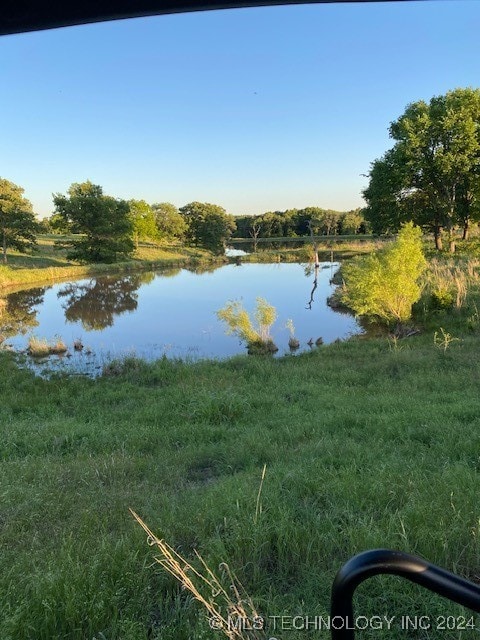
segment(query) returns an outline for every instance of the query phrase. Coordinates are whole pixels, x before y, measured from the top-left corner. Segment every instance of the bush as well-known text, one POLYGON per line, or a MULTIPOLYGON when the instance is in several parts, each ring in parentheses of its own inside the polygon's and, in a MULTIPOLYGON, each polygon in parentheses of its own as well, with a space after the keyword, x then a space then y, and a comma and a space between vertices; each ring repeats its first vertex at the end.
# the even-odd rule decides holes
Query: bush
POLYGON ((421 230, 412 223, 403 225, 395 242, 384 249, 346 264, 342 268, 344 283, 339 295, 341 302, 353 310, 357 315, 374 317, 389 324, 396 322, 404 322, 411 317, 412 305, 419 300, 421 293, 420 278, 426 267, 426 261, 422 251, 421 230))
POLYGON ((227 324, 227 333, 236 335, 247 344, 249 353, 253 355, 272 353, 278 351, 270 336, 270 329, 276 319, 276 309, 260 296, 256 300, 257 303, 254 318, 256 322, 256 326, 254 326, 247 311, 242 306, 240 302, 236 301, 229 301, 226 306, 217 312, 217 317, 222 320, 227 324))

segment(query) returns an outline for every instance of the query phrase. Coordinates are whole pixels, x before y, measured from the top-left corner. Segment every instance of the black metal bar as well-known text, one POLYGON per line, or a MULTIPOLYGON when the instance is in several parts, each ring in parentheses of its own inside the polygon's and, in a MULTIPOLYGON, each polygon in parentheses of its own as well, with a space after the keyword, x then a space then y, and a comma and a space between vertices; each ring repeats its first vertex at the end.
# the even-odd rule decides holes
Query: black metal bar
POLYGON ((412 555, 401 552, 384 549, 379 549, 364 552, 352 558, 341 568, 337 574, 332 587, 331 602, 331 640, 355 640, 355 622, 353 610, 353 595, 357 586, 369 577, 380 574, 388 574, 395 575, 405 578, 476 612, 480 612, 480 587, 473 583, 452 573, 412 555))
MULTIPOLYGON (((2 0, 0 15, 0 35, 55 28, 102 21, 176 13, 220 9, 289 4, 321 3, 378 2, 386 0, 73 0, 66 2, 62 0, 7 0, 2 0)), ((405 2, 411 0, 395 0, 405 2)))

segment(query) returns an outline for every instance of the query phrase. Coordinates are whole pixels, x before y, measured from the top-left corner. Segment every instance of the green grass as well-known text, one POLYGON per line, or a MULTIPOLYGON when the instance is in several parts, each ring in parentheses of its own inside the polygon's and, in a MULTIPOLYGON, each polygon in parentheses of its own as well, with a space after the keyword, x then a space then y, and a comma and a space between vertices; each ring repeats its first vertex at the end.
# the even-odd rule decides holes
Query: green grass
MULTIPOLYGON (((415 321, 423 332, 407 339, 357 339, 320 348, 296 358, 239 357, 223 362, 184 363, 162 359, 151 366, 134 359, 109 365, 105 376, 95 380, 76 377, 35 378, 31 372, 17 368, 13 355, 0 352, 0 640, 215 640, 198 605, 153 560, 154 553, 127 509, 133 508, 155 532, 192 561, 196 548, 215 571, 223 560, 234 570, 264 616, 327 616, 331 583, 337 570, 352 555, 368 548, 389 547, 415 553, 471 579, 480 582, 480 393, 480 293, 473 286, 462 309, 432 310, 425 299, 416 306, 415 321), (442 330, 457 338, 445 349, 433 342, 442 330), (257 498, 264 464, 267 468, 257 514, 257 498)), ((376 577, 360 587, 355 612, 366 616, 463 615, 462 609, 394 577, 376 577)), ((476 632, 404 632, 398 627, 359 634, 362 638, 478 638, 479 619, 476 632)), ((269 636, 299 640, 309 636, 305 631, 273 629, 270 618, 269 636)), ((31 269, 18 263, 11 271, 23 275, 31 269)))
MULTIPOLYGON (((371 547, 390 547, 415 553, 470 578, 479 579, 480 492, 480 345, 477 334, 464 331, 446 352, 434 346, 431 332, 393 343, 387 339, 355 340, 320 348, 309 354, 281 359, 240 357, 224 362, 181 363, 164 359, 151 366, 131 359, 96 381, 80 378, 42 379, 16 367, 11 355, 1 354, 0 465, 0 637, 4 640, 100 639, 117 640, 214 638, 196 604, 152 560, 153 552, 127 510, 132 507, 158 536, 164 538, 190 560, 197 548, 214 569, 227 560, 264 615, 328 615, 330 585, 337 570, 351 555, 371 547), (255 525, 256 501, 264 463, 267 469, 261 496, 261 510, 255 525)), ((355 610, 361 615, 460 615, 463 610, 398 579, 373 578, 360 588, 355 610)), ((361 638, 432 638, 431 632, 409 634, 398 629, 361 634, 361 638)), ((310 636, 303 631, 271 631, 270 635, 297 640, 310 636)), ((438 316, 432 326, 449 328, 447 316, 438 316)), ((461 638, 477 638, 478 632, 463 632, 461 638)))

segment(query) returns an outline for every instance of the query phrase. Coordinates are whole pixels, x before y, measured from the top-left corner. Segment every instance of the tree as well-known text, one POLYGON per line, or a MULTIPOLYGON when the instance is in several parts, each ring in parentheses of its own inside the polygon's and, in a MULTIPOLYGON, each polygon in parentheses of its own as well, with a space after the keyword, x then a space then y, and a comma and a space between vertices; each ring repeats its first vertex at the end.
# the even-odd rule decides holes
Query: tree
POLYGON ((174 205, 170 203, 156 203, 151 206, 153 211, 159 236, 163 239, 168 239, 168 240, 176 238, 181 239, 184 237, 187 226, 185 219, 174 205))
POLYGON ((130 217, 133 227, 133 237, 136 249, 140 240, 155 240, 158 236, 158 231, 155 217, 152 207, 143 200, 132 200, 128 201, 130 217))
POLYGON ((222 207, 213 204, 196 202, 192 202, 179 209, 187 224, 186 238, 195 245, 203 247, 219 254, 224 253, 227 242, 235 228, 235 222, 233 216, 228 215, 222 207))
POLYGON ((371 226, 373 233, 379 235, 383 233, 396 233, 404 220, 404 209, 402 205, 403 185, 403 175, 401 171, 401 164, 392 149, 385 153, 383 157, 373 162, 369 173, 370 181, 368 187, 362 192, 367 204, 364 210, 364 216, 371 226))
POLYGON ((127 202, 103 194, 102 187, 87 181, 83 183, 73 183, 68 190, 68 195, 54 194, 53 200, 57 213, 63 216, 65 220, 71 224, 72 231, 83 235, 64 244, 72 249, 68 257, 86 262, 113 262, 131 255, 134 248, 133 239, 133 225, 130 215, 130 208, 127 202))
POLYGON ((46 218, 45 221, 48 225, 48 233, 63 235, 67 235, 72 233, 72 225, 60 214, 56 213, 51 215, 50 218, 46 218))
MULTIPOLYGON (((443 229, 447 233, 450 251, 455 252, 455 233, 458 226, 463 227, 465 236, 470 220, 478 215, 478 208, 480 169, 480 89, 457 89, 440 96, 433 97, 428 104, 422 101, 408 105, 404 113, 390 125, 390 135, 395 142, 394 147, 381 159, 374 162, 369 174, 370 184, 363 193, 368 204, 366 214, 374 229, 381 218, 390 215, 398 225, 408 213, 416 223, 433 230, 437 248, 441 248, 441 234, 443 229), (382 209, 382 200, 388 207, 388 213, 382 209)), ((379 227, 385 227, 383 220, 379 227)))
POLYGON ((361 233, 362 224, 365 222, 364 217, 360 208, 346 212, 341 216, 339 225, 341 234, 350 235, 361 233))
POLYGON ((2 247, 2 262, 7 265, 7 249, 12 248, 23 251, 36 247, 36 240, 35 233, 39 231, 38 224, 33 213, 31 203, 23 197, 24 189, 4 178, 0 178, 0 232, 2 247))
POLYGON ((422 252, 421 229, 408 222, 402 226, 396 241, 384 249, 361 258, 346 263, 342 270, 344 284, 340 292, 341 302, 355 311, 358 315, 373 316, 387 323, 407 321, 410 317, 413 304, 420 298, 421 292, 419 280, 426 266, 426 261, 422 252))

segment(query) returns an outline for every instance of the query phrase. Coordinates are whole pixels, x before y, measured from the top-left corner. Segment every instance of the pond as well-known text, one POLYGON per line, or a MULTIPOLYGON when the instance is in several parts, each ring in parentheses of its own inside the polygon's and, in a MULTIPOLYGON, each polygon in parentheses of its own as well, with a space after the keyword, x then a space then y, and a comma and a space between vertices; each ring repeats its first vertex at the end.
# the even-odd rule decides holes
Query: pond
POLYGON ((321 337, 326 344, 362 331, 352 316, 335 312, 327 306, 326 300, 335 288, 330 281, 339 263, 321 263, 317 270, 317 286, 313 292, 315 273, 311 265, 277 263, 228 265, 209 271, 197 272, 179 269, 95 277, 12 293, 7 298, 3 317, 9 321, 3 331, 8 343, 17 351, 25 351, 30 335, 51 340, 59 335, 69 348, 66 357, 49 357, 47 365, 85 373, 98 372, 110 359, 132 354, 152 361, 163 356, 192 359, 207 358, 223 358, 247 352, 237 337, 226 334, 224 325, 215 315, 230 300, 238 300, 252 314, 257 296, 264 298, 277 309, 277 319, 270 332, 279 349, 277 356, 289 353, 288 343, 289 333, 285 325, 288 319, 292 319, 300 346, 297 353, 310 349, 307 343, 321 337))

